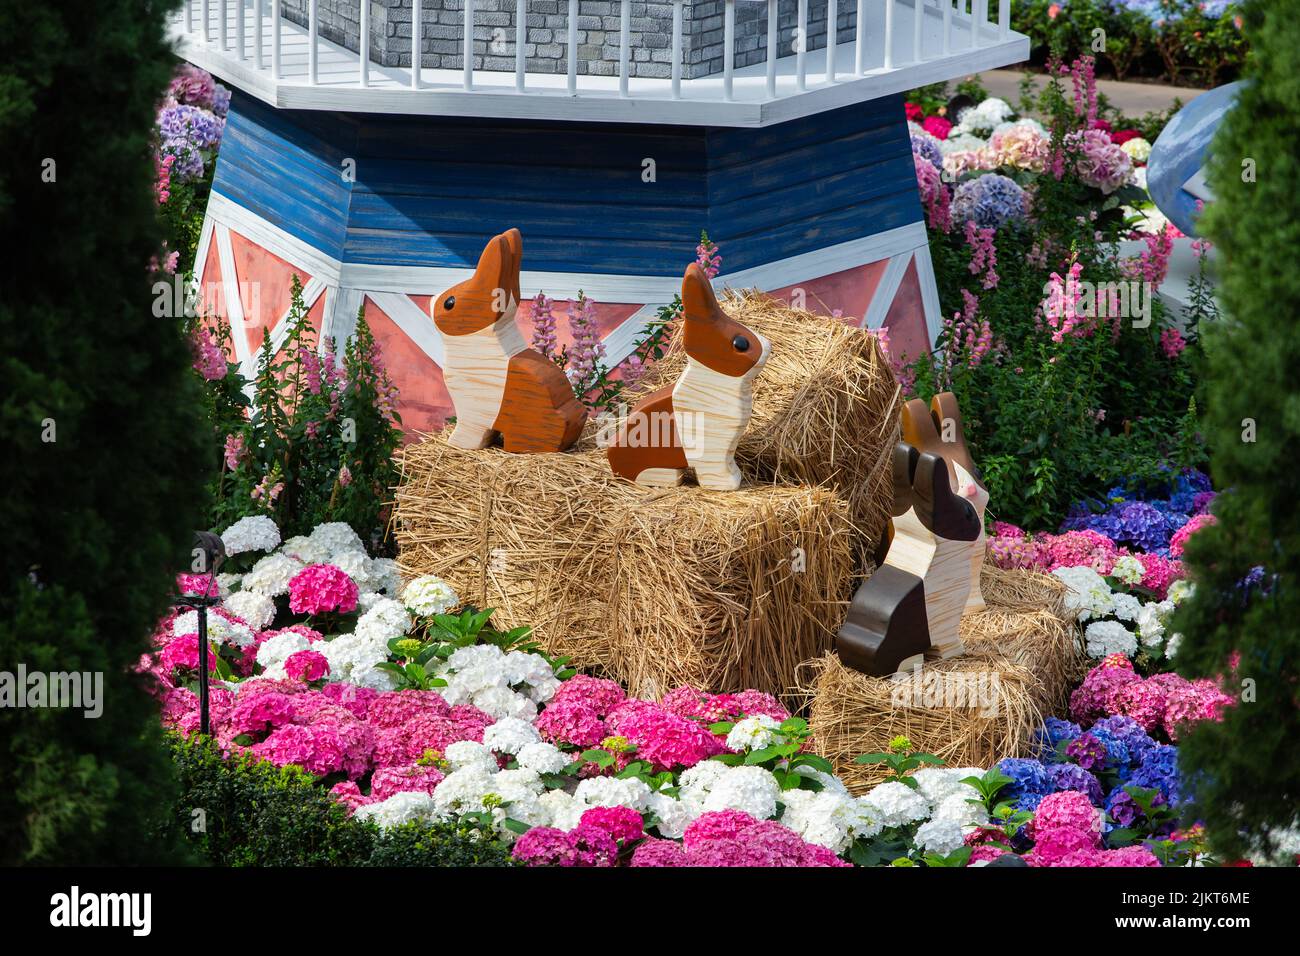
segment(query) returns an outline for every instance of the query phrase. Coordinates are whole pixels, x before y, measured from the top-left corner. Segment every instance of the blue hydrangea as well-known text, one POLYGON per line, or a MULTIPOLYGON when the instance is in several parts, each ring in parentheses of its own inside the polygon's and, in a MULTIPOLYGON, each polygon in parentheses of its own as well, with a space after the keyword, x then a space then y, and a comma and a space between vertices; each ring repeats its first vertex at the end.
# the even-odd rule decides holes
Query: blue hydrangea
POLYGON ((1181 798, 1181 786, 1178 773, 1177 758, 1177 747, 1170 745, 1157 745, 1146 756, 1131 776, 1128 782, 1132 785, 1160 791, 1171 805, 1177 805, 1181 798))
POLYGON ((1025 213, 1025 198, 1023 189, 1008 177, 994 173, 987 173, 975 179, 965 182, 958 186, 954 194, 952 206, 954 222, 963 223, 971 219, 981 228, 998 228, 1007 222, 1024 219, 1025 213))
MULTIPOLYGON (((1130 717, 1121 715, 1115 715, 1096 721, 1090 731, 1096 735, 1104 734, 1108 738, 1122 743, 1128 755, 1129 763, 1135 765, 1140 764, 1157 745, 1137 721, 1130 717)), ((1108 751, 1114 753, 1109 744, 1108 751)))
POLYGON ((1094 725, 1088 732, 1104 745, 1106 751, 1105 766, 1109 769, 1118 769, 1133 763, 1129 749, 1125 740, 1105 728, 1094 725))
POLYGON ((1045 795, 1051 792, 1051 785, 1044 766, 1039 760, 1023 758, 1007 758, 1000 761, 997 766, 999 771, 1012 779, 1013 783, 1009 785, 1003 795, 1008 797, 1017 798, 1025 794, 1034 794, 1045 795))
POLYGON ((1054 792, 1061 791, 1078 791, 1086 794, 1091 802, 1096 806, 1101 806, 1103 799, 1103 789, 1097 778, 1090 772, 1074 764, 1062 763, 1047 767, 1050 782, 1054 792))
POLYGON ((913 153, 918 154, 924 159, 929 162, 942 172, 943 168, 942 152, 936 138, 923 131, 911 130, 911 144, 913 153))
POLYGON ((1162 548, 1167 548, 1172 531, 1166 518, 1158 509, 1149 503, 1140 501, 1131 501, 1118 506, 1114 515, 1120 522, 1121 530, 1116 539, 1130 543, 1142 551, 1155 552, 1162 548))
POLYGON ((1038 747, 1044 760, 1055 761, 1062 759, 1057 755, 1058 747, 1063 743, 1067 744, 1081 735, 1083 729, 1077 724, 1060 718, 1050 717, 1044 721, 1042 726, 1036 734, 1038 747))
POLYGON ((1032 812, 1036 811, 1046 795, 1038 793, 1026 793, 1019 796, 1015 801, 1014 808, 1018 811, 1025 811, 1032 812))

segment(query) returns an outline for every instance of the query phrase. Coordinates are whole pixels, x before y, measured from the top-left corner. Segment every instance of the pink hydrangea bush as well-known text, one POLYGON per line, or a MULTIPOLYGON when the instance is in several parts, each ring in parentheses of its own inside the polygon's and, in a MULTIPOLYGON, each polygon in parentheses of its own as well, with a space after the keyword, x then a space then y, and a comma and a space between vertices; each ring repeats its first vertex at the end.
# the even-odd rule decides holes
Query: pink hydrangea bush
POLYGON ((1163 734, 1170 742, 1177 742, 1181 726, 1203 720, 1221 720, 1224 709, 1235 701, 1210 679, 1189 680, 1173 673, 1161 673, 1145 679, 1136 673, 1130 661, 1121 655, 1110 655, 1088 673, 1081 685, 1071 693, 1070 713, 1073 720, 1085 726, 1108 716, 1120 715, 1132 718, 1149 734, 1163 734))
POLYGON ((292 577, 289 583, 290 609, 293 613, 312 615, 329 612, 350 613, 356 609, 359 590, 356 583, 340 568, 327 564, 313 564, 304 568, 292 577))

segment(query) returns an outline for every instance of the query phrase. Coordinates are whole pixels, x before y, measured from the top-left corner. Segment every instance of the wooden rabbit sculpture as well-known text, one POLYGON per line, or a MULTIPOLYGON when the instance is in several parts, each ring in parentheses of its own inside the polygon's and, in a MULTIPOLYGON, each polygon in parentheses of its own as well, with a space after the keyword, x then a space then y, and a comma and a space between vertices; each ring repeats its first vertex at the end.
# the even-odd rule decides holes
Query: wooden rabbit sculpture
POLYGON ((568 448, 578 439, 587 417, 584 407, 578 402, 564 373, 541 353, 527 347, 515 321, 520 294, 521 235, 515 228, 488 241, 472 277, 443 292, 431 303, 431 315, 443 339, 445 356, 443 366, 444 380, 456 412, 456 424, 448 442, 458 448, 474 449, 486 447, 499 432, 506 452, 556 452, 568 448))
POLYGON ((688 467, 693 469, 701 488, 733 491, 741 485, 741 473, 734 460, 736 447, 752 413, 752 382, 768 358, 771 343, 744 325, 726 315, 719 305, 706 272, 694 262, 685 271, 682 288, 683 344, 687 357, 686 367, 676 384, 659 390, 640 400, 607 445, 608 460, 614 473, 643 485, 679 485, 688 467))
POLYGON ((902 441, 894 445, 893 535, 885 561, 856 591, 847 618, 836 637, 836 649, 845 665, 875 676, 886 676, 918 663, 934 647, 942 657, 961 651, 958 627, 970 590, 969 546, 979 535, 983 524, 972 503, 952 490, 948 463, 941 457, 922 451, 902 441))

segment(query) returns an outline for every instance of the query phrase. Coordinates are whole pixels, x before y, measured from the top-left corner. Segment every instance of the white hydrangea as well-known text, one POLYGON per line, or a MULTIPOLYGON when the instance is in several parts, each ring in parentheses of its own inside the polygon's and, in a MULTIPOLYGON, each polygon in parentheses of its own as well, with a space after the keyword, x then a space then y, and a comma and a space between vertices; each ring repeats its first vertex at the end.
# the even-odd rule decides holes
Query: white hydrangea
POLYGON ((620 779, 611 777, 595 777, 580 781, 573 796, 588 808, 598 806, 626 806, 641 811, 647 810, 652 790, 642 781, 635 778, 620 779))
POLYGON ((922 850, 946 856, 961 847, 964 842, 964 833, 961 825, 952 820, 936 817, 919 825, 915 835, 915 842, 922 850))
POLYGON ((957 123, 949 133, 958 135, 973 133, 988 136, 998 125, 1010 120, 1015 113, 1006 101, 996 97, 989 97, 977 105, 962 111, 956 117, 957 123))
POLYGON ((432 821, 439 815, 434 798, 424 792, 404 791, 395 794, 380 802, 365 805, 356 809, 355 818, 362 820, 372 820, 380 826, 385 828, 397 826, 414 821, 432 821))
POLYGON ((362 614, 372 609, 379 601, 386 599, 387 596, 377 591, 359 591, 357 599, 357 613, 362 614))
MULTIPOLYGON (((252 630, 244 624, 227 620, 219 614, 207 613, 207 635, 210 640, 241 648, 255 643, 255 636, 252 630)), ((198 632, 198 612, 193 610, 177 616, 173 623, 173 633, 177 636, 198 632)))
POLYGON ((875 812, 877 818, 883 827, 897 827, 928 818, 930 814, 930 803, 922 794, 897 781, 888 781, 873 788, 863 799, 870 809, 875 812))
POLYGON ((535 771, 540 774, 552 774, 561 772, 570 762, 569 758, 551 743, 545 742, 534 742, 526 744, 519 749, 516 755, 516 760, 519 765, 535 771))
POLYGON ((1001 122, 993 127, 992 134, 1002 133, 1017 128, 1025 128, 1044 138, 1050 138, 1050 134, 1042 123, 1030 117, 1023 117, 1019 119, 1001 122))
POLYGON ((1130 555, 1124 555, 1116 559, 1109 575, 1128 585, 1140 584, 1146 573, 1144 566, 1138 558, 1130 555))
POLYGON ((781 723, 768 715, 758 715, 737 721, 727 735, 725 744, 728 749, 735 752, 758 750, 783 742, 785 738, 776 732, 781 723))
POLYGON ((544 791, 545 787, 537 772, 527 768, 516 768, 498 771, 493 777, 493 791, 508 803, 538 796, 544 791))
POLYGON ((670 839, 681 839, 686 828, 705 811, 701 802, 689 799, 675 799, 665 793, 652 793, 648 800, 648 808, 654 815, 657 822, 655 827, 661 836, 670 839))
POLYGON ((1194 583, 1189 581, 1180 579, 1171 583, 1167 591, 1167 600, 1176 606, 1194 594, 1195 587, 1194 583))
POLYGON ((704 807, 707 812, 729 809, 741 810, 761 820, 773 817, 776 812, 776 804, 781 792, 775 777, 766 769, 758 766, 726 767, 726 772, 713 784, 704 800, 704 807))
POLYGON ((387 675, 386 671, 378 669, 376 665, 387 660, 388 650, 385 646, 354 633, 337 635, 331 640, 319 642, 314 649, 326 657, 330 667, 329 677, 330 681, 344 681, 361 684, 361 675, 369 675, 368 680, 363 686, 374 686, 379 680, 378 675, 387 675))
POLYGON ((476 692, 471 699, 472 705, 496 719, 515 718, 527 720, 536 717, 538 710, 537 705, 526 696, 515 692, 505 685, 496 685, 476 692))
POLYGON ((271 551, 279 545, 281 540, 279 530, 271 518, 259 515, 241 518, 220 534, 228 557, 252 551, 271 551))
POLYGON ((1142 603, 1140 599, 1133 595, 1121 592, 1117 592, 1112 595, 1114 608, 1113 613, 1119 620, 1129 622, 1135 621, 1141 611, 1142 603))
POLYGON ((359 535, 345 522, 326 522, 316 526, 309 536, 310 542, 317 548, 322 549, 332 558, 351 552, 365 552, 365 547, 359 535))
MULTIPOLYGON (((435 788, 433 798, 438 816, 444 817, 483 810, 483 797, 493 791, 493 774, 480 765, 470 765, 451 771, 435 788)), ((448 752, 456 744, 448 746, 448 752)))
POLYGON ((404 608, 399 602, 386 598, 381 598, 357 620, 356 633, 376 642, 386 645, 389 640, 403 637, 410 629, 413 623, 404 608))
POLYGON ((265 629, 274 619, 276 611, 274 600, 259 591, 241 590, 232 594, 222 602, 222 606, 248 624, 251 629, 258 631, 265 629))
POLYGON ((1151 602, 1144 604, 1136 619, 1139 637, 1143 646, 1150 648, 1158 645, 1165 636, 1166 622, 1175 607, 1170 600, 1158 602, 1151 602))
POLYGON ((952 793, 938 802, 934 808, 932 818, 945 820, 964 827, 984 824, 988 822, 988 815, 982 804, 973 800, 978 796, 977 791, 963 784, 961 792, 952 793))
POLYGON ((572 795, 561 789, 555 789, 544 792, 537 801, 549 816, 548 825, 567 832, 578 826, 582 814, 589 808, 587 804, 577 799, 572 795))
POLYGON ((1136 163, 1145 163, 1150 157, 1152 145, 1149 141, 1141 137, 1135 137, 1121 144, 1120 148, 1136 163))
POLYGON ((332 554, 329 563, 343 571, 355 582, 360 591, 373 590, 373 583, 370 571, 371 559, 362 551, 345 551, 332 554))
POLYGON ((1164 652, 1166 657, 1171 660, 1175 657, 1183 638, 1182 634, 1176 632, 1170 636, 1165 645, 1164 652))
POLYGON ((371 558, 370 573, 371 586, 376 590, 384 592, 388 597, 397 597, 402 589, 402 578, 398 564, 394 558, 371 558))
POLYGON ((444 756, 453 771, 477 767, 488 773, 495 774, 498 769, 496 757, 488 747, 481 743, 467 740, 463 740, 449 744, 444 752, 444 756))
POLYGON ((513 717, 508 717, 499 720, 484 731, 483 745, 495 752, 516 755, 527 746, 541 741, 540 734, 529 721, 513 717))
POLYGON ((448 684, 438 691, 452 705, 471 703, 497 719, 508 717, 530 719, 537 714, 537 702, 548 700, 558 685, 548 664, 540 656, 514 652, 507 654, 494 645, 474 645, 457 649, 437 672, 448 684), (516 692, 515 687, 522 687, 527 693, 516 692), (536 680, 538 684, 533 686, 527 682, 536 680))
POLYGON ((245 575, 234 573, 219 573, 216 578, 220 593, 223 597, 228 594, 238 586, 245 575))
POLYGON ((301 561, 305 565, 327 563, 330 557, 329 549, 312 541, 308 536, 293 536, 284 542, 280 552, 301 561))
POLYGON ((987 144, 984 138, 966 132, 961 134, 953 135, 939 142, 940 151, 943 156, 958 152, 973 152, 984 148, 987 144))
POLYGON ((790 790, 783 793, 780 799, 785 806, 780 822, 798 833, 807 841, 827 848, 838 854, 845 852, 856 838, 875 836, 881 829, 880 821, 870 804, 843 793, 827 791, 790 790))
POLYGON ((412 580, 402 592, 402 600, 406 607, 416 614, 422 616, 429 616, 446 613, 458 605, 461 601, 453 589, 444 580, 432 575, 423 575, 412 580))
POLYGON ((848 794, 848 789, 842 780, 834 775, 811 767, 805 764, 794 768, 797 774, 817 780, 821 783, 824 791, 848 794))
POLYGON ((1078 611, 1079 621, 1086 621, 1093 617, 1103 617, 1112 613, 1114 609, 1113 595, 1111 589, 1102 576, 1093 568, 1085 566, 1057 568, 1052 573, 1066 585, 1067 589, 1064 602, 1067 609, 1078 611))
POLYGON ((937 804, 953 794, 962 793, 966 795, 974 795, 975 791, 961 781, 966 775, 953 768, 930 766, 917 769, 912 774, 920 793, 933 804, 937 804))
POLYGON ((289 554, 280 551, 261 558, 244 577, 241 586, 243 590, 259 592, 269 597, 274 597, 287 594, 289 583, 292 577, 305 567, 303 563, 289 554))
POLYGON ((1114 653, 1120 653, 1131 657, 1137 652, 1137 639, 1135 634, 1119 622, 1106 620, 1091 622, 1085 630, 1086 650, 1090 657, 1100 659, 1114 653))
POLYGON ((682 772, 679 778, 680 791, 684 799, 694 799, 702 802, 715 784, 725 776, 729 768, 723 763, 713 760, 705 760, 682 772))
POLYGON ((358 668, 354 667, 351 671, 347 681, 359 686, 379 691, 391 691, 397 689, 397 678, 390 672, 373 665, 358 668))
POLYGON ((300 634, 292 631, 284 631, 264 641, 257 649, 256 662, 264 668, 270 668, 276 665, 282 665, 293 653, 308 649, 311 645, 307 638, 300 634))

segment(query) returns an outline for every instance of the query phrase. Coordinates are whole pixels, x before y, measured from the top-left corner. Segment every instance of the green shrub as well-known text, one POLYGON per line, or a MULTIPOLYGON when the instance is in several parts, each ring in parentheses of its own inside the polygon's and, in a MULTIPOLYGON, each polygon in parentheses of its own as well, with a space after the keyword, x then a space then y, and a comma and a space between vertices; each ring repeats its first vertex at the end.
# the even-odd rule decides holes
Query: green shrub
POLYGON ((281 767, 246 756, 225 758, 212 740, 172 738, 172 751, 182 790, 162 831, 164 837, 187 839, 199 861, 224 866, 512 866, 508 849, 499 843, 481 838, 476 831, 450 824, 413 823, 383 831, 372 823, 355 820, 313 777, 296 767, 281 767))
POLYGON ((121 864, 165 861, 170 847, 148 837, 151 813, 165 804, 171 775, 153 702, 131 669, 147 648, 149 632, 166 605, 176 568, 190 566, 191 532, 203 521, 201 398, 189 372, 190 354, 176 321, 154 316, 146 269, 162 247, 149 146, 156 100, 169 79, 171 54, 163 19, 174 3, 75 0, 54 4, 5 1, 0 8, 0 234, 6 262, 0 293, 0 424, 3 548, 0 552, 0 668, 102 674, 102 715, 88 720, 78 708, 0 707, 0 864, 121 864))
POLYGON ((1300 121, 1300 81, 1294 67, 1300 27, 1290 0, 1262 0, 1247 6, 1247 33, 1254 45, 1251 74, 1213 143, 1209 175, 1216 198, 1203 215, 1204 230, 1216 244, 1220 263, 1219 300, 1225 319, 1206 331, 1208 428, 1215 486, 1226 490, 1213 504, 1218 523, 1194 534, 1186 551, 1196 589, 1171 626, 1186 635, 1176 661, 1185 677, 1229 676, 1229 692, 1242 692, 1241 702, 1226 711, 1223 723, 1201 722, 1180 747, 1180 759, 1194 788, 1194 816, 1204 820, 1211 843, 1224 854, 1238 855, 1273 828, 1296 826, 1300 791, 1300 589, 1300 512, 1292 476, 1300 435, 1300 403, 1296 391, 1296 369, 1300 362, 1300 341, 1294 333, 1300 311, 1300 280, 1288 256, 1300 246, 1300 167, 1295 148, 1295 130, 1300 121), (1258 173, 1252 178, 1242 166, 1247 160, 1258 173))

